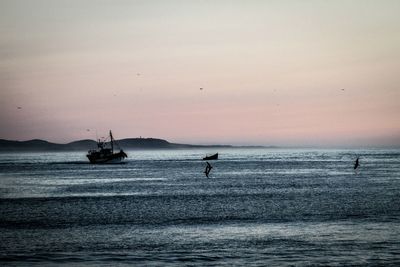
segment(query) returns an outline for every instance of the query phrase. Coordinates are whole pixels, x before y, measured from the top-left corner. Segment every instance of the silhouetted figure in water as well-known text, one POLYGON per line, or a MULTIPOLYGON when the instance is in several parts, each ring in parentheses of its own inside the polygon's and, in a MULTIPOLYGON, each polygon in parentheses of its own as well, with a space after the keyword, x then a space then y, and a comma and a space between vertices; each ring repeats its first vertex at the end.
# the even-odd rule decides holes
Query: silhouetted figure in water
POLYGON ((209 178, 209 174, 212 168, 214 168, 208 163, 210 162, 206 162, 207 164, 206 168, 204 172, 207 178, 209 178))
POLYGON ((357 157, 357 158, 354 165, 354 170, 356 170, 359 166, 360 165, 359 162, 359 157, 357 157))

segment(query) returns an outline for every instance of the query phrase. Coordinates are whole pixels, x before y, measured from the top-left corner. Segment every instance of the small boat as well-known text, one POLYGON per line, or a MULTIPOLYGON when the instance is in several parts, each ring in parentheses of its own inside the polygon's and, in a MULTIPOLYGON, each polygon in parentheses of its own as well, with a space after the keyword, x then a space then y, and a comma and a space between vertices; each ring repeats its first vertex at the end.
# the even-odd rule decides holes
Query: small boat
POLYGON ((106 148, 107 143, 106 140, 102 141, 99 139, 97 142, 98 149, 94 150, 89 150, 87 156, 87 157, 92 164, 110 163, 119 163, 124 160, 127 156, 127 155, 121 148, 119 152, 115 153, 114 152, 114 143, 117 143, 116 142, 113 137, 111 130, 110 130, 109 134, 110 140, 109 145, 110 143, 110 148, 106 148))
POLYGON ((204 157, 203 160, 217 160, 218 158, 218 153, 216 153, 216 154, 204 157))

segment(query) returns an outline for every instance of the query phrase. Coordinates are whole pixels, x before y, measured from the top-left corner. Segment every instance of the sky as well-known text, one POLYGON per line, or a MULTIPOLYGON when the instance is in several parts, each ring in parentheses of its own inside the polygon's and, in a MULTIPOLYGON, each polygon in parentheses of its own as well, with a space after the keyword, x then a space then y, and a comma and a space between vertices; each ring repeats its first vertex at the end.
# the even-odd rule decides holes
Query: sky
POLYGON ((400 146, 400 1, 337 0, 317 1, 199 1, 112 1, 38 0, 32 1, 0 0, 0 139, 20 140, 41 139, 61 143, 104 136, 111 128, 116 139, 142 136, 167 139, 172 142, 199 144, 217 144, 346 147, 361 146, 400 146))

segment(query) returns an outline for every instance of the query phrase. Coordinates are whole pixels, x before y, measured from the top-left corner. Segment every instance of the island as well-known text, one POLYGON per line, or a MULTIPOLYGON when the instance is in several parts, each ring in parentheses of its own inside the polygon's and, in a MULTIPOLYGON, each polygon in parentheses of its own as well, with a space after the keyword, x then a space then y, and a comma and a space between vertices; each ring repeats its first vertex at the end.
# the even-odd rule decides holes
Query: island
MULTIPOLYGON (((37 139, 25 141, 20 141, 0 139, 0 152, 34 152, 79 151, 86 151, 97 147, 96 141, 88 139, 75 141, 64 144, 54 143, 43 140, 37 139)), ((222 145, 199 145, 185 144, 171 143, 164 139, 152 138, 125 138, 127 139, 116 140, 118 145, 125 150, 170 149, 174 149, 219 148, 277 148, 273 146, 264 147, 266 146, 244 146, 222 145)))

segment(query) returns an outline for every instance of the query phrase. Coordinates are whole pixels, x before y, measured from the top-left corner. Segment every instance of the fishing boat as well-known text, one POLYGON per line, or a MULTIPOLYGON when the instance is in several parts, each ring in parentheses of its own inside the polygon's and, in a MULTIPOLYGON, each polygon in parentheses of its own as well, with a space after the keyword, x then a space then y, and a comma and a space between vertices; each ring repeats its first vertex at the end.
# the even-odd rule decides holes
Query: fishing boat
POLYGON ((97 144, 98 148, 94 150, 89 150, 87 156, 87 157, 92 164, 110 163, 118 163, 122 162, 126 157, 127 159, 127 155, 121 148, 119 152, 114 153, 114 147, 116 144, 119 148, 119 146, 116 141, 113 137, 111 130, 110 129, 109 135, 110 141, 105 140, 101 141, 100 139, 97 140, 97 144))
POLYGON ((218 153, 208 156, 204 157, 203 160, 217 160, 218 158, 218 153))

